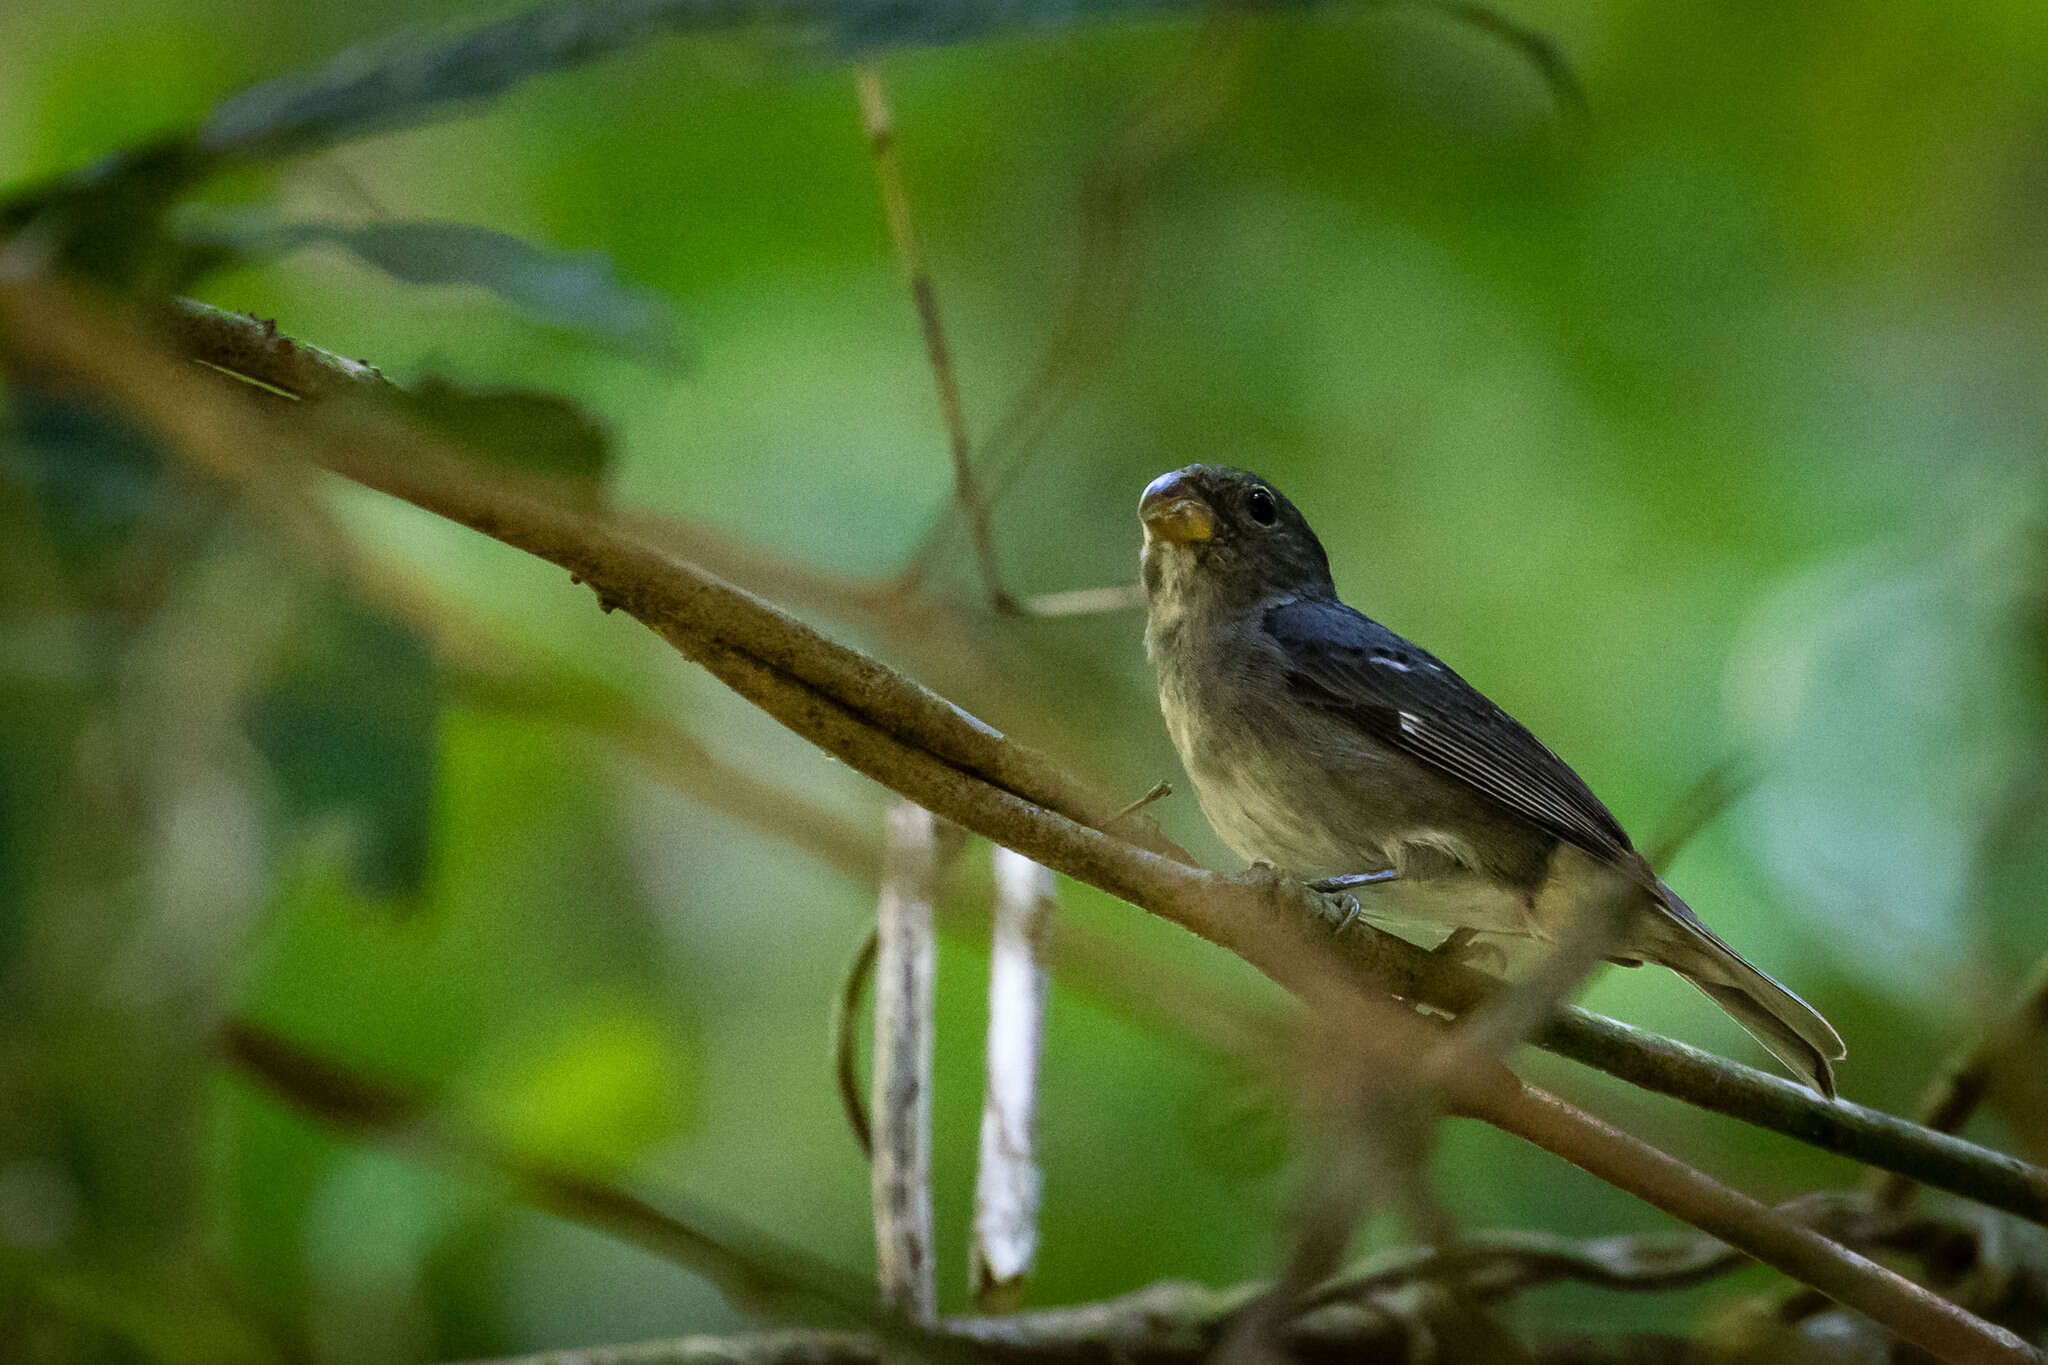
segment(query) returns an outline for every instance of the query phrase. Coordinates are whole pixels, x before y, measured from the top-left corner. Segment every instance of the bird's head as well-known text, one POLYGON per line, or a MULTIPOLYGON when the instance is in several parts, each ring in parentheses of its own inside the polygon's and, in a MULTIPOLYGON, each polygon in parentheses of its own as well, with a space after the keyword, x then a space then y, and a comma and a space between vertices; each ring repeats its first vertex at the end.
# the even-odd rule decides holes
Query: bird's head
POLYGON ((1266 480, 1246 471, 1227 467, 1196 464, 1157 477, 1146 487, 1138 509, 1144 529, 1143 575, 1148 597, 1156 609, 1167 604, 1163 599, 1198 594, 1221 605, 1246 605, 1272 596, 1333 594, 1334 590, 1324 549, 1297 508, 1266 480))

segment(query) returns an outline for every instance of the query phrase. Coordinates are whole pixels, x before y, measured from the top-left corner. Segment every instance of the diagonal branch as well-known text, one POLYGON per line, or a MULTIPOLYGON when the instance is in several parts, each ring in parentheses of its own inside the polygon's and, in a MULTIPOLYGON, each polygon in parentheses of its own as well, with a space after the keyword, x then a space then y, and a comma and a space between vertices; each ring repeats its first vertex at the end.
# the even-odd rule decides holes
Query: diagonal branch
MULTIPOLYGON (((1538 1033, 1537 1045, 1635 1085, 2048 1225, 2048 1170, 1849 1101, 1826 1102, 1801 1086, 1663 1036, 1569 1006, 1538 1033)), ((1113 829, 1143 849, 1185 864, 1189 856, 1120 808, 1094 798, 1036 754, 1017 746, 920 687, 833 643, 754 597, 666 554, 636 545, 616 571, 663 585, 662 610, 677 610, 701 588, 710 592, 710 608, 691 615, 717 623, 719 607, 732 608, 724 627, 776 645, 828 690, 856 696, 864 712, 897 733, 920 735, 920 749, 938 756, 963 755, 963 765, 1098 829, 1113 829)), ((27 357, 71 347, 73 371, 146 416, 161 404, 159 430, 177 436, 185 400, 159 391, 176 377, 153 351, 93 320, 47 289, 21 286, 0 294, 0 339, 27 357), (136 366, 159 371, 152 383, 136 366)), ((347 393, 374 395, 386 386, 375 370, 299 343, 258 320, 187 302, 174 309, 173 342, 184 355, 300 396, 347 393)), ((1359 971, 1391 993, 1459 1015, 1479 1006, 1497 986, 1493 978, 1361 925, 1345 936, 1343 949, 1359 971)), ((541 553, 563 538, 608 556, 631 540, 530 496, 521 500, 521 546, 541 553)), ((500 493, 465 488, 474 465, 452 463, 441 470, 437 511, 493 535, 500 493)), ((806 692, 784 686, 776 695, 802 705, 806 692)), ((720 675, 733 684, 743 665, 732 663, 720 675)), ((416 435, 397 433, 409 449, 422 446, 416 435)), ((738 689, 761 705, 768 693, 738 689)), ((267 428, 250 438, 276 439, 267 428)), ((387 470, 400 497, 401 479, 387 470)))
MULTIPOLYGON (((380 414, 324 407, 296 408, 293 421, 270 421, 252 402, 159 352, 54 286, 17 280, 0 286, 0 347, 44 379, 84 388, 170 441, 304 459, 554 562, 592 585, 604 606, 623 608, 802 737, 927 809, 1220 944, 1301 998, 1321 1025, 1345 1028, 1400 1066, 1415 1042, 1382 1002, 1393 977, 1385 935, 1332 934, 1327 905, 1300 886, 1264 879, 1226 879, 1100 830, 1112 810, 1046 761, 872 659, 826 640, 763 602, 655 550, 590 515, 551 501, 532 484, 489 471, 380 414)), ((2025 1343, 1864 1258, 1810 1233, 1676 1161, 1520 1084, 1504 1067, 1479 1066, 1445 1079, 1450 1109, 1517 1134, 1696 1224, 1948 1361, 2039 1362, 2025 1343)))

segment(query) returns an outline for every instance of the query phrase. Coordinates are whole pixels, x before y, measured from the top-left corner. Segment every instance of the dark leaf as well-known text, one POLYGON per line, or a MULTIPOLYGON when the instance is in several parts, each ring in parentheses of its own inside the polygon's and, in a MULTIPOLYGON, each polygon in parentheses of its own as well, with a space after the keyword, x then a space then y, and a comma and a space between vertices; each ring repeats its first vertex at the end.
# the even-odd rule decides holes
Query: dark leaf
POLYGON ((567 398, 543 392, 514 389, 474 390, 429 377, 392 399, 398 409, 414 422, 484 458, 568 482, 595 497, 601 486, 609 462, 609 435, 597 420, 567 398))
POLYGON ((388 222, 357 226, 319 222, 290 224, 241 232, 202 231, 187 234, 188 245, 234 257, 264 258, 315 246, 337 246, 396 279, 418 285, 469 285, 486 289, 544 322, 578 329, 639 358, 664 364, 678 360, 680 319, 663 296, 620 279, 602 252, 549 250, 481 226, 437 222, 388 222))
POLYGON ((147 435, 104 409, 23 384, 13 388, 0 431, 0 480, 14 485, 36 509, 41 528, 66 571, 91 579, 108 568, 121 548, 133 542, 144 522, 161 515, 171 494, 158 453, 147 435))
POLYGON ((273 768, 289 815, 300 822, 343 817, 351 822, 354 878, 367 894, 411 899, 421 892, 428 871, 438 758, 438 687, 427 648, 400 624, 335 591, 323 597, 304 618, 296 646, 270 687, 253 700, 249 717, 250 734, 273 768))

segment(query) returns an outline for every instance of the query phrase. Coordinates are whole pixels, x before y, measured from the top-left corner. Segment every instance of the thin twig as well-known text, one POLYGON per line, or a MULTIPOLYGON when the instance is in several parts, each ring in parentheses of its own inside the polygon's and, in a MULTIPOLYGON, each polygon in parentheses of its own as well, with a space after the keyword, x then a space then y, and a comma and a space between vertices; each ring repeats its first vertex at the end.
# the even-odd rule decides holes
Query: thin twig
POLYGON ((1677 857, 1697 834, 1720 817, 1755 785, 1756 773, 1749 763, 1731 758, 1716 764, 1699 777, 1682 793, 1675 809, 1655 838, 1649 841, 1644 851, 1645 860, 1662 875, 1668 875, 1668 870, 1677 857))
POLYGON ((2022 1340, 1862 1256, 1723 1185, 1654 1148, 1534 1088, 1522 1087, 1489 1116, 1489 1121, 1607 1181, 1625 1173, 1631 1193, 1870 1318, 1950 1365, 2040 1365, 2041 1357, 2022 1340))
MULTIPOLYGON (((2036 962, 2013 1006, 1972 1045, 1950 1058, 1924 1094, 1918 1109, 1923 1126, 1944 1133, 1958 1131, 1993 1089, 2001 1067, 2009 1063, 2015 1047, 2048 1027, 2048 955, 2036 962)), ((1877 1181, 1876 1199, 1880 1208, 1898 1213, 1911 1206, 1916 1186, 1909 1176, 1890 1172, 1877 1181)))
POLYGON ((980 1130, 970 1257, 970 1289, 978 1310, 989 1313, 1014 1311, 1036 1259, 1042 1177, 1036 1157, 1037 1102, 1048 982, 1040 945, 1050 929, 1055 881, 1048 869, 998 844, 992 851, 994 898, 990 952, 985 1096, 980 1130))
POLYGON ((873 1133, 871 1176, 878 1280, 882 1302, 915 1322, 930 1323, 936 1319, 934 1232, 931 1186, 931 1124, 936 956, 933 908, 939 851, 937 822, 929 809, 900 801, 887 814, 877 928, 874 1068, 870 1086, 873 1133))
MULTIPOLYGON (((1411 1312, 1399 1296, 1419 1286, 1454 1282, 1491 1301, 1562 1282, 1578 1282, 1617 1292, 1665 1292, 1697 1285, 1742 1264, 1724 1246, 1705 1238, 1609 1237, 1580 1240, 1513 1230, 1475 1235, 1452 1256, 1429 1249, 1402 1248, 1370 1258, 1315 1292, 1287 1326, 1286 1347, 1313 1348, 1315 1359, 1372 1361, 1377 1365, 1421 1365, 1426 1359, 1401 1321, 1411 1312)), ((1070 1365, 1080 1362, 1148 1361, 1160 1365, 1196 1365, 1209 1358, 1224 1331, 1268 1286, 1256 1283, 1213 1289, 1185 1282, 1162 1282, 1107 1300, 997 1316, 948 1318, 939 1325, 945 1337, 980 1345, 985 1359, 1070 1365)), ((472 1365, 878 1365, 878 1344, 865 1332, 771 1331, 727 1337, 692 1337, 515 1357, 472 1365)))
POLYGON ((1143 587, 1137 584, 1118 585, 1038 594, 1025 599, 1019 604, 1020 610, 1028 615, 1046 618, 1102 614, 1142 607, 1145 600, 1143 587))
POLYGON ((256 1024, 239 1021, 228 1024, 222 1033, 223 1058, 243 1076, 321 1122, 360 1137, 371 1137, 432 1161, 486 1173, 510 1187, 519 1199, 574 1221, 591 1225, 704 1275, 738 1308, 867 1324, 882 1320, 856 1277, 792 1245, 783 1244, 753 1230, 729 1226, 707 1210, 669 1211, 617 1187, 494 1145, 486 1136, 463 1130, 422 1095, 339 1063, 256 1024))
MULTIPOLYGON (((1029 377, 1008 406, 980 451, 991 508, 1009 493, 1051 427, 1091 372, 1109 355, 1135 298, 1141 251, 1134 219, 1160 169, 1216 117, 1234 94, 1247 19, 1238 9, 1213 10, 1189 56, 1162 84, 1137 103, 1131 121, 1089 166, 1078 199, 1079 236, 1072 273, 1053 330, 1029 377)), ((935 517, 904 570, 903 583, 921 583, 952 536, 953 518, 935 517)))
MULTIPOLYGON (((1406 1246, 1368 1257, 1298 1299, 1280 1344, 1294 1360, 1371 1361, 1376 1365, 1442 1365, 1445 1357, 1414 1324, 1419 1291, 1445 1286, 1479 1302, 1494 1303, 1555 1284, 1576 1283, 1615 1293, 1664 1293, 1697 1287, 1749 1264, 1746 1258, 1704 1234, 1644 1234, 1577 1239, 1523 1229, 1473 1233, 1452 1251, 1406 1246)), ((1165 1281, 1107 1300, 996 1317, 946 1318, 939 1329, 948 1338, 972 1340, 986 1349, 986 1358, 1047 1365, 1139 1361, 1160 1365, 1198 1365, 1210 1359, 1221 1336, 1270 1286, 1253 1282, 1219 1289, 1165 1281)), ((691 1337, 510 1358, 476 1365, 876 1365, 877 1344, 863 1332, 771 1331, 728 1337, 691 1337)), ((1955 1247, 1965 1228, 1941 1226, 1896 1249, 1923 1258, 1939 1247, 1955 1247)), ((1671 1360, 1668 1352, 1644 1356, 1648 1360, 1671 1360)), ((1567 1359, 1586 1359, 1583 1346, 1567 1359)), ((1593 1359, 1634 1359, 1600 1354, 1593 1359)), ((1889 1250, 1899 1238, 1877 1244, 1889 1250)))
POLYGON ((1015 612, 1018 605, 1003 588, 995 556, 988 508, 979 488, 970 455, 969 440, 955 371, 940 314, 936 291, 916 233, 910 201, 896 151, 893 119, 879 72, 873 65, 861 64, 854 71, 865 131, 870 142, 890 238, 918 317, 952 462, 955 498, 969 527, 985 588, 997 610, 1015 612))
POLYGON ((834 1061, 835 1086, 846 1121, 865 1158, 874 1160, 874 1141, 867 1100, 858 1075, 858 1022, 860 1002, 874 974, 879 944, 879 926, 870 926, 848 967, 835 998, 829 1024, 829 1042, 834 1061))

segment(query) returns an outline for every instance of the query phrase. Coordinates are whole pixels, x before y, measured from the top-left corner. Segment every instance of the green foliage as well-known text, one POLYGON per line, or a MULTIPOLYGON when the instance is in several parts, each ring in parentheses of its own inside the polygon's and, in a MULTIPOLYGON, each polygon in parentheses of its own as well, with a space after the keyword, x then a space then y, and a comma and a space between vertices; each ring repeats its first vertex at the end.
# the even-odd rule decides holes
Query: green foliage
POLYGON ((326 593, 308 607, 290 651, 267 686, 250 700, 248 729, 280 786, 286 819, 301 825, 338 817, 354 826, 349 860, 359 887, 371 896, 410 900, 422 891, 428 872, 438 756, 439 698, 431 659, 424 645, 404 627, 347 596, 326 593))
POLYGON ((468 285, 488 290, 539 321, 584 331, 643 360, 672 363, 679 357, 678 320, 665 298, 620 281, 602 252, 545 252, 508 234, 466 224, 423 222, 374 222, 357 225, 308 221, 234 231, 188 230, 180 235, 192 246, 249 265, 311 247, 337 246, 402 283, 418 285, 468 285))

